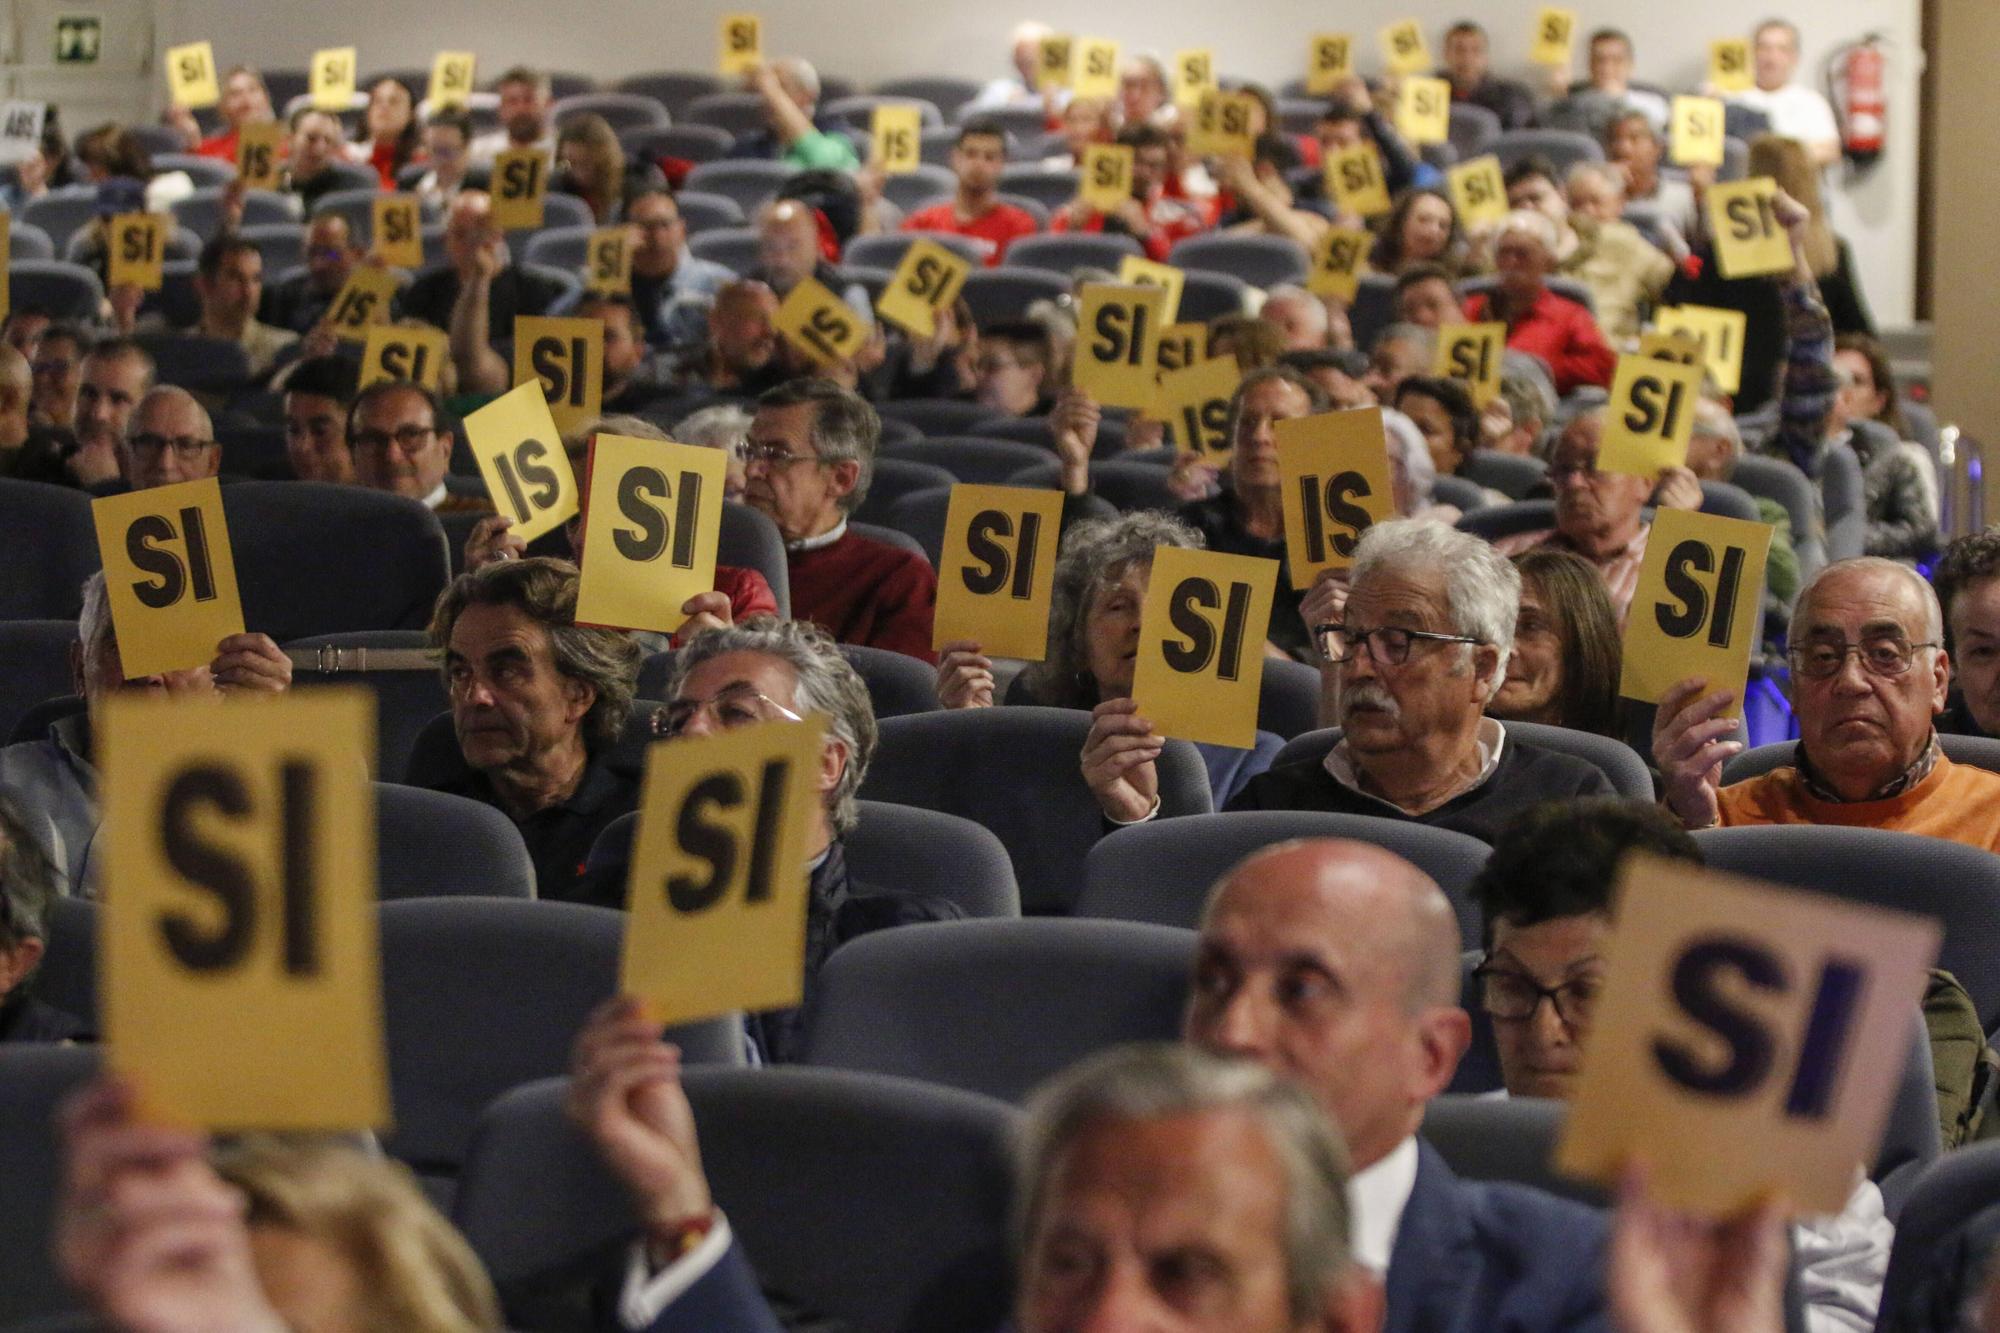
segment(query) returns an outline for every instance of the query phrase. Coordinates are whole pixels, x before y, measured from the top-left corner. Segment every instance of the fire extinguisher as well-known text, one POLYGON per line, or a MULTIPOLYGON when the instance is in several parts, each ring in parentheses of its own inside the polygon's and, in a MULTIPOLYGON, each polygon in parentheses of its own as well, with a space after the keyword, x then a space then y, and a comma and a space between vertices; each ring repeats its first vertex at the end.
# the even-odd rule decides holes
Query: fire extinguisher
POLYGON ((1845 156, 1856 167, 1869 167, 1879 158, 1886 142, 1886 58, 1880 34, 1870 34, 1858 41, 1835 50, 1829 58, 1827 69, 1828 89, 1842 129, 1842 144, 1845 156))

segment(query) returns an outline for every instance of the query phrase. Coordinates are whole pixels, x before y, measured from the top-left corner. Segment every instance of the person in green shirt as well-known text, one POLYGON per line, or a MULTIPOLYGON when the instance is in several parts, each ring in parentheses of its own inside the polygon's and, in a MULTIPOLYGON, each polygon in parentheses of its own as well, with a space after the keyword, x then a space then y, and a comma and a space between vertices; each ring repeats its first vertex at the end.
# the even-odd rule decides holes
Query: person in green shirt
POLYGON ((770 137, 775 143, 777 159, 806 170, 817 169, 854 171, 860 164, 852 141, 837 130, 823 130, 815 123, 814 112, 820 90, 818 75, 812 65, 801 58, 789 57, 756 66, 748 75, 749 88, 763 98, 770 137))

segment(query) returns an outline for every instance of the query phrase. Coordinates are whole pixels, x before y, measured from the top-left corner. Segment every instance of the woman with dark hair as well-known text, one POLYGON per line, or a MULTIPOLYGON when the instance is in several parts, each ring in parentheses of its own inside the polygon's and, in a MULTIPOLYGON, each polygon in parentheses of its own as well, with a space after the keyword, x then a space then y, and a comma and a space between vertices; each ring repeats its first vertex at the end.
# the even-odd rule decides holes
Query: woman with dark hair
MULTIPOLYGON (((1090 710, 1102 701, 1130 696, 1141 615, 1156 549, 1168 547, 1200 549, 1204 544, 1200 534, 1178 519, 1157 511, 1142 511, 1080 522, 1063 535, 1054 577, 1046 656, 1018 674, 999 703, 1090 710)), ((995 704, 993 664, 976 641, 959 641, 943 645, 938 667, 937 696, 946 709, 985 707, 995 704)), ((1261 732, 1251 750, 1199 744, 1209 774, 1213 798, 1218 809, 1250 778, 1267 767, 1279 747, 1279 738, 1261 732)))
POLYGON ((1466 388, 1458 381, 1444 377, 1416 376, 1403 380, 1396 390, 1393 406, 1411 419, 1425 437, 1436 473, 1454 476, 1479 441, 1479 415, 1466 388))
POLYGON ((1434 189, 1422 188, 1405 191, 1396 201, 1368 261, 1377 272, 1395 275, 1410 265, 1427 262, 1441 264, 1455 275, 1462 272, 1466 242, 1455 209, 1446 194, 1434 189))
POLYGON ((1513 559, 1522 580, 1516 635, 1503 684, 1488 706, 1488 714, 1502 720, 1551 724, 1613 737, 1619 736, 1619 681, 1622 653, 1619 626, 1601 576, 1590 564, 1572 553, 1543 547, 1525 552, 1513 559))
POLYGON ((1874 336, 1864 333, 1839 334, 1835 341, 1834 363, 1843 380, 1842 393, 1849 397, 1848 420, 1864 419, 1876 421, 1892 430, 1898 440, 1912 440, 1913 434, 1900 407, 1899 392, 1886 348, 1874 336))
POLYGON ((394 78, 384 76, 370 86, 365 116, 366 139, 355 148, 360 159, 377 172, 383 190, 396 190, 399 169, 421 158, 421 128, 416 117, 414 97, 408 86, 394 78))

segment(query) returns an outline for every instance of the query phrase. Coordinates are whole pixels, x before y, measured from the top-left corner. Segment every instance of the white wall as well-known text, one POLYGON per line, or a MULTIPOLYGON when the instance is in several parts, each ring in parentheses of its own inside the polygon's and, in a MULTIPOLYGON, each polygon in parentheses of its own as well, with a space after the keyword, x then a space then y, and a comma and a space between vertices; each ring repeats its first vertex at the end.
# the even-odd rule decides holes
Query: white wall
MULTIPOLYGON (((1105 0, 1062 8, 1018 0, 993 5, 951 0, 829 0, 446 0, 353 0, 298 7, 266 0, 158 0, 160 46, 204 38, 215 42, 218 62, 302 67, 316 47, 356 44, 362 68, 427 66, 435 49, 476 49, 484 78, 510 63, 527 62, 609 78, 649 69, 712 68, 720 15, 754 9, 764 14, 767 50, 807 55, 824 70, 866 83, 905 73, 940 73, 980 78, 1004 72, 1008 31, 1020 19, 1031 17, 1168 54, 1180 47, 1210 46, 1221 72, 1278 83, 1302 73, 1306 35, 1316 29, 1350 29, 1372 55, 1375 29, 1404 16, 1422 19, 1435 45, 1450 21, 1473 12, 1493 34, 1497 66, 1524 73, 1528 33, 1541 0, 1367 0, 1333 9, 1310 0, 1267 0, 1253 9, 1239 9, 1225 0, 1105 0)), ((1618 0, 1598 7, 1578 6, 1582 26, 1621 25, 1635 38, 1641 78, 1678 88, 1701 82, 1710 38, 1741 34, 1767 13, 1790 17, 1805 33, 1806 68, 1816 73, 1826 52, 1868 31, 1890 38, 1890 149, 1868 178, 1834 186, 1836 223, 1853 242, 1866 294, 1880 323, 1897 326, 1912 317, 1916 238, 1917 82, 1920 62, 1918 0, 1771 0, 1748 7, 1733 0, 1618 0)))

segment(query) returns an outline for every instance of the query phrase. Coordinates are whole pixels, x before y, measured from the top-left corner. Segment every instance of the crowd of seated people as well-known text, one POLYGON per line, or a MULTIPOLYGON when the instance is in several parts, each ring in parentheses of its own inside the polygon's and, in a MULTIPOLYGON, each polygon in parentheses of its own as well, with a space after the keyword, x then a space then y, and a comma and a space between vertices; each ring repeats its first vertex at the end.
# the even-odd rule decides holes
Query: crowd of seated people
MULTIPOLYGON (((1721 278, 1706 206, 1717 170, 1668 164, 1672 91, 1642 81, 1632 40, 1612 27, 1579 36, 1583 67, 1508 78, 1471 20, 1434 35, 1452 98, 1513 130, 1569 130, 1583 160, 1513 159, 1500 217, 1472 222, 1453 203, 1450 145, 1413 144, 1398 127, 1396 79, 1343 77, 1310 116, 1254 82, 1249 155, 1202 158, 1166 62, 1130 49, 1102 100, 1041 85, 1042 25, 1015 30, 1007 67, 925 140, 954 181, 924 199, 897 188, 809 60, 782 53, 739 76, 761 119, 716 160, 772 164, 767 195, 731 205, 687 158, 557 101, 546 70, 510 67, 470 106, 432 107, 398 76, 362 81, 352 114, 276 105, 257 69, 227 69, 215 110, 63 137, 57 115, 0 187, 18 225, 47 197, 90 198, 90 218, 53 248, 96 282, 87 308, 15 298, 0 336, 0 481, 99 498, 209 478, 375 491, 451 535, 454 569, 423 630, 448 703, 424 786, 487 807, 518 833, 538 899, 622 910, 646 746, 769 721, 826 720, 808 854, 802 1002, 742 1020, 755 1063, 801 1063, 830 955, 866 935, 978 927, 959 902, 892 881, 855 849, 866 774, 885 741, 866 654, 895 653, 957 724, 1062 709, 1077 728, 1069 792, 1104 839, 1174 818, 1169 747, 1134 698, 1135 663, 1157 550, 1209 550, 1278 564, 1271 618, 1251 635, 1278 680, 1316 679, 1314 747, 1262 716, 1249 747, 1195 746, 1213 811, 1335 814, 1492 848, 1472 892, 1485 918, 1476 987, 1462 992, 1460 922, 1433 876, 1381 846, 1325 837, 1263 847, 1206 886, 1179 1043, 1116 1050, 1060 1076, 1031 1104, 1018 1158, 1014 1326, 1776 1332, 1796 1302, 1811 1333, 1872 1327, 1895 1229, 1881 1190, 1864 1179, 1838 1217, 1789 1219, 1775 1202, 1710 1228, 1661 1207, 1636 1171, 1609 1210, 1461 1177, 1419 1129, 1489 1020, 1508 1097, 1568 1098, 1601 976, 1618 856, 1634 848, 1699 863, 1699 829, 1825 824, 1928 836, 2000 857, 2000 774, 1947 739, 2000 737, 2000 535, 1948 536, 1935 443, 1873 326, 1848 240, 1832 232, 1823 195, 1840 140, 1827 102, 1799 80, 1799 31, 1780 18, 1752 32, 1756 87, 1731 95, 1793 260, 1775 276, 1721 278), (1736 782, 1750 699, 1690 676, 1650 708, 1620 697, 1622 644, 1658 514, 1715 507, 1718 493, 1771 525, 1756 670, 1788 682, 1795 748, 1736 782), (766 568, 722 562, 673 635, 578 622, 591 447, 598 434, 711 446, 727 454, 727 492, 783 550, 766 568), (1030 482, 1062 492, 1046 655, 1023 666, 971 636, 936 643, 936 538, 904 500, 936 483, 924 444, 945 437, 1038 451, 1030 482), (1218 462, 1158 410, 1103 405, 1078 381, 1081 294, 1127 255, 1212 274, 1183 244, 1213 238, 1281 262, 1190 323, 1197 354, 1236 362, 1218 462), (524 542, 475 479, 463 420, 515 386, 515 320, 553 314, 602 326, 601 413, 564 435, 581 509, 556 532, 524 542), (1599 468, 1616 365, 1679 304, 1742 312, 1739 387, 1704 377, 1685 463, 1642 476, 1599 468), (1394 502, 1339 570, 1292 578, 1277 435, 1285 421, 1379 407, 1394 502), (336 312, 350 282, 379 272, 367 202, 395 190, 420 201, 428 262, 402 272, 384 321, 442 336, 446 359, 431 381, 378 380, 336 312), (543 153, 549 189, 625 240, 625 277, 587 286, 556 228, 505 229, 492 177, 498 156, 543 153), (944 242, 971 270, 927 337, 876 313, 897 237, 944 242), (141 209, 204 223, 160 293, 109 283, 113 219, 141 209), (281 126, 276 203, 182 163, 155 171, 166 144, 226 168, 253 125, 281 126), (784 332, 786 301, 817 282, 860 323, 858 347, 831 357, 784 332), (1500 323, 1505 362, 1490 395, 1439 367, 1444 329, 1500 323), (1345 212, 1321 165, 1372 146, 1392 202, 1369 218, 1345 212), (1331 233, 1366 230, 1367 269, 1352 298, 1326 294, 1310 268, 1331 233), (1107 206, 1073 179, 1094 146, 1128 150, 1129 191, 1107 206), (1652 804, 1572 743, 1582 733, 1650 774, 1652 804), (191 355, 226 344, 236 381, 189 374, 191 355), (1523 518, 1487 537, 1478 516, 1506 505, 1523 518)), ((131 1084, 101 1075, 65 1107, 55 1255, 80 1301, 115 1329, 775 1329, 799 1324, 709 1190, 677 1052, 631 998, 610 999, 576 1031, 566 1111, 634 1203, 638 1222, 591 1272, 496 1288, 467 1242, 371 1144, 223 1143, 150 1123, 131 1084)), ((0 1046, 94 1039, 38 989, 59 898, 96 899, 105 862, 94 729, 113 695, 286 694, 302 664, 259 628, 220 640, 207 666, 127 679, 103 574, 85 583, 69 656, 74 706, 0 748, 0 1046)), ((2000 1226, 1987 1221, 1939 1256, 1936 1280, 1971 1302, 2000 1226)))

